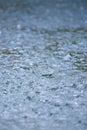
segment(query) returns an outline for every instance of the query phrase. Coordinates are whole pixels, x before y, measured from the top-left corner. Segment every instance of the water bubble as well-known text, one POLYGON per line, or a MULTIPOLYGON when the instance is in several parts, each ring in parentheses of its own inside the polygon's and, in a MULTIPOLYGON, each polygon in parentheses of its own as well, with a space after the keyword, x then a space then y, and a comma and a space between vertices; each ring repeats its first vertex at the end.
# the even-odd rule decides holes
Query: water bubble
POLYGON ((21 30, 19 29, 21 29, 21 25, 19 24, 17 24, 17 29, 21 30))
POLYGON ((68 54, 64 57, 64 61, 69 61, 71 59, 71 55, 69 54, 68 54))

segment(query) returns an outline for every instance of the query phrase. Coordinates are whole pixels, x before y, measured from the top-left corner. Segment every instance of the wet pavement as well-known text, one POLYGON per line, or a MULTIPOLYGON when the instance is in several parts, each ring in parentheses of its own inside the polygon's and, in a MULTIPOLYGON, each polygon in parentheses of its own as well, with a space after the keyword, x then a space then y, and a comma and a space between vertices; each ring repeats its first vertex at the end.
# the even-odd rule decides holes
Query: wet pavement
POLYGON ((5 3, 1 0, 0 5, 0 130, 63 130, 87 130, 87 4, 86 0, 76 0, 75 2, 66 0, 45 0, 36 0, 24 1, 16 0, 15 2, 10 0, 9 3, 5 3))

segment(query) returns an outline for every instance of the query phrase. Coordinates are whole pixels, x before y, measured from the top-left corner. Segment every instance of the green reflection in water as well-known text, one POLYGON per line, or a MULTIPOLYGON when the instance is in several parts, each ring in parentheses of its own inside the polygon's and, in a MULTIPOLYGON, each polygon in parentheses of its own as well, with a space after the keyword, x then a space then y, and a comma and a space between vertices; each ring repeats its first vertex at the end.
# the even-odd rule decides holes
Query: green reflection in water
POLYGON ((83 61, 77 60, 75 63, 76 69, 86 72, 87 72, 87 58, 85 59, 81 60, 83 61))

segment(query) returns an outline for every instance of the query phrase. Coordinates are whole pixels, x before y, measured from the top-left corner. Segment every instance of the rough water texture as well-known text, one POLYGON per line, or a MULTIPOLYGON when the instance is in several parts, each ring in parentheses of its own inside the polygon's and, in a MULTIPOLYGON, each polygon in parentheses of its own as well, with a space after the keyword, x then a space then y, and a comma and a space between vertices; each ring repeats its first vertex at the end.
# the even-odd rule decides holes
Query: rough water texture
POLYGON ((1 0, 0 3, 0 130, 77 130, 87 130, 87 4, 86 0, 75 0, 77 1, 69 0, 35 0, 37 1, 32 0, 26 1, 21 0, 11 1, 5 2, 1 0))

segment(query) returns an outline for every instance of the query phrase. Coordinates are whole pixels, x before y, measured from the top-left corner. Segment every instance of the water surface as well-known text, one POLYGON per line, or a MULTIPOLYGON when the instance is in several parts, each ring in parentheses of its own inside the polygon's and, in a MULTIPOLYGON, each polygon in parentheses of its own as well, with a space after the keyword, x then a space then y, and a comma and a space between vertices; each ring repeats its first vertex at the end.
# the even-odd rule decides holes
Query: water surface
POLYGON ((40 0, 20 1, 20 0, 5 2, 1 0, 0 3, 0 130, 10 130, 8 129, 17 130, 76 130, 74 129, 83 130, 87 130, 87 9, 85 0, 76 0, 75 2, 66 0, 53 0, 55 1, 47 0, 46 1, 40 0))

